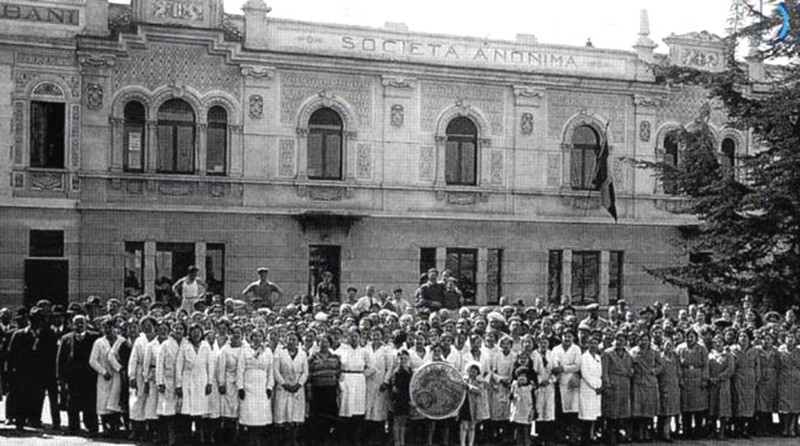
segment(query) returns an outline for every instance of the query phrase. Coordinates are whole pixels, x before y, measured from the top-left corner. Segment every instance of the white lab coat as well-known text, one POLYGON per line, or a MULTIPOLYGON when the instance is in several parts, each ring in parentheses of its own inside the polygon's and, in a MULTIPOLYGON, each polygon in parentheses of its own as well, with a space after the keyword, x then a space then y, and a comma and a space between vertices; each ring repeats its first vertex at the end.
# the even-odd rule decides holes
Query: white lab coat
POLYGON ((575 373, 580 371, 581 359, 582 353, 580 347, 573 343, 565 352, 562 344, 555 347, 552 351, 554 359, 557 365, 561 366, 563 370, 558 377, 558 384, 560 392, 562 411, 565 413, 577 413, 579 408, 579 387, 570 388, 569 383, 575 373))
POLYGON ((97 372, 97 384, 96 407, 98 415, 104 415, 122 412, 120 404, 121 378, 120 373, 122 366, 116 353, 124 339, 118 335, 112 346, 105 335, 94 342, 89 362, 91 367, 97 372), (111 379, 106 380, 104 376, 107 373, 111 375, 111 379))
POLYGON ((145 421, 145 411, 147 400, 147 395, 145 392, 145 384, 148 370, 145 367, 145 360, 146 350, 149 342, 145 334, 141 333, 134 341, 128 366, 128 375, 130 382, 136 384, 136 390, 131 389, 129 396, 129 416, 132 421, 145 421))
POLYGON ((243 346, 235 348, 231 347, 230 343, 226 343, 221 349, 218 355, 216 369, 218 385, 225 385, 226 389, 225 395, 220 395, 220 416, 226 418, 238 418, 240 401, 237 394, 237 370, 240 359, 243 358, 242 353, 243 346))
POLYGON ((555 421, 555 384, 558 378, 551 373, 554 366, 554 357, 552 351, 548 350, 544 356, 544 358, 537 348, 532 355, 533 366, 537 376, 538 383, 538 387, 535 392, 536 396, 537 421, 555 421))
POLYGON ((237 369, 237 389, 245 389, 245 399, 240 404, 239 423, 245 426, 264 426, 273 423, 272 410, 272 401, 267 394, 267 390, 272 390, 274 386, 274 377, 273 352, 267 347, 262 346, 258 352, 249 345, 242 347, 242 356, 239 361, 237 369))
POLYGON ((205 390, 213 371, 210 366, 211 349, 207 341, 203 340, 196 347, 189 341, 182 343, 176 366, 178 373, 176 386, 182 388, 183 396, 181 414, 192 416, 202 416, 208 413, 208 399, 205 390))
POLYGON ((352 417, 366 414, 366 383, 365 374, 370 367, 369 356, 365 348, 360 346, 353 348, 347 344, 342 344, 334 353, 340 357, 342 368, 342 375, 340 383, 340 398, 339 415, 342 417, 352 417))
POLYGON ((370 343, 365 349, 368 355, 368 359, 370 366, 368 370, 365 374, 366 394, 366 408, 365 419, 371 421, 385 421, 388 415, 389 397, 390 393, 388 387, 391 377, 394 360, 394 356, 391 347, 382 344, 376 351, 370 343), (386 384, 387 390, 380 391, 381 384, 386 384))
POLYGON ((599 352, 594 356, 588 351, 581 356, 581 380, 579 390, 579 420, 594 421, 602 415, 602 395, 597 393, 595 389, 602 387, 602 368, 601 353, 599 352))
POLYGON ((157 337, 146 345, 143 367, 145 371, 146 381, 149 385, 145 405, 144 412, 146 420, 158 420, 157 412, 159 396, 156 379, 156 364, 161 343, 157 337))
POLYGON ((208 404, 208 408, 205 417, 213 419, 221 418, 221 396, 219 393, 219 386, 222 384, 219 380, 219 375, 217 372, 218 360, 222 347, 228 343, 221 345, 215 340, 210 344, 211 348, 209 359, 209 382, 212 386, 211 393, 207 396, 208 404))
MULTIPOLYGON (((174 416, 177 412, 178 399, 175 393, 178 381, 178 374, 176 366, 181 347, 174 338, 171 336, 159 346, 156 367, 156 379, 157 385, 164 385, 165 391, 159 394, 158 400, 157 415, 162 416, 174 416)), ((184 339, 181 344, 188 341, 184 339)))
POLYGON ((306 413, 305 390, 304 386, 308 378, 308 358, 306 352, 300 347, 293 359, 287 349, 283 348, 275 355, 274 374, 276 383, 275 396, 274 420, 276 424, 287 423, 304 423, 306 413), (284 384, 299 384, 300 388, 295 393, 291 393, 281 387, 284 384))

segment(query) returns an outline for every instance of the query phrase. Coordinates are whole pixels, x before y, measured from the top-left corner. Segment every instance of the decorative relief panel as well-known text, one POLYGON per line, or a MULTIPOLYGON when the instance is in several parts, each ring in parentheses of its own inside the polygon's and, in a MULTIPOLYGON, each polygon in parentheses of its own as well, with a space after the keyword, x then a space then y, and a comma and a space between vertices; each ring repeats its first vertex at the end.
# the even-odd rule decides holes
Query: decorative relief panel
POLYGON ((143 195, 145 190, 145 182, 142 180, 126 180, 125 189, 127 193, 135 195, 143 195))
POLYGON ((103 89, 101 85, 96 83, 88 83, 86 90, 86 103, 87 107, 91 110, 97 110, 103 107, 103 89))
POLYGON ((420 147, 419 166, 419 181, 434 181, 434 153, 435 155, 434 147, 428 146, 420 147))
POLYGON ((484 113, 491 126, 492 135, 502 135, 504 130, 504 121, 505 97, 503 88, 496 87, 456 84, 433 83, 423 82, 421 86, 421 105, 420 124, 423 131, 433 131, 436 124, 436 119, 443 110, 451 105, 455 100, 465 100, 479 109, 484 113))
POLYGON ((58 85, 50 82, 44 82, 35 87, 31 94, 36 95, 61 97, 65 96, 62 90, 58 85))
POLYGON ((174 181, 160 181, 158 184, 158 192, 160 195, 177 196, 188 196, 194 194, 195 184, 191 183, 174 181))
POLYGON ((492 184, 499 185, 503 184, 504 171, 503 158, 503 152, 500 150, 492 150, 490 158, 490 180, 492 184))
POLYGON ((651 135, 651 123, 648 121, 641 121, 639 129, 640 140, 643 142, 649 142, 651 135))
POLYGON ((35 65, 58 66, 73 66, 75 61, 74 55, 47 54, 27 53, 18 53, 17 58, 17 63, 20 64, 35 65))
POLYGON ((357 144, 357 169, 356 178, 362 180, 368 180, 372 178, 372 162, 371 145, 367 144, 357 144))
POLYGON ((521 115, 521 119, 520 130, 523 135, 529 135, 533 132, 534 124, 534 118, 532 114, 526 112, 521 115))
POLYGON ((583 110, 596 113, 608 120, 614 143, 624 143, 626 131, 627 112, 631 97, 609 94, 577 93, 561 91, 550 91, 547 96, 548 102, 548 137, 552 140, 561 140, 562 132, 569 118, 583 110))
POLYGON ((70 191, 73 192, 79 192, 80 190, 80 182, 81 184, 80 178, 77 173, 73 173, 70 177, 70 191))
POLYGON ((13 113, 13 132, 14 136, 13 155, 14 164, 22 164, 24 137, 24 102, 20 101, 16 101, 14 104, 13 113))
POLYGON ((20 189, 24 188, 25 184, 24 178, 25 180, 24 173, 22 172, 12 172, 11 177, 11 187, 13 188, 20 189))
POLYGON ((79 97, 81 90, 81 77, 75 74, 59 73, 52 73, 42 74, 41 71, 15 70, 13 77, 14 81, 14 94, 24 94, 29 85, 38 78, 55 77, 60 79, 69 86, 70 92, 73 97, 79 97))
POLYGON ((618 158, 613 158, 612 163, 612 180, 616 191, 626 191, 625 177, 626 165, 622 159, 618 158))
POLYGON ((312 186, 307 189, 308 196, 311 200, 320 201, 340 201, 344 198, 345 194, 345 189, 341 188, 334 188, 316 187, 312 186))
POLYGON ((63 191, 65 186, 64 183, 64 174, 57 172, 37 172, 33 171, 29 173, 30 177, 31 190, 59 191, 63 191))
POLYGON ((70 142, 71 164, 74 169, 78 169, 80 166, 80 136, 81 122, 80 118, 81 108, 79 104, 73 104, 71 107, 70 122, 70 142))
POLYGON ((281 139, 279 142, 279 164, 278 175, 281 177, 293 177, 295 173, 295 141, 290 139, 281 139))
POLYGON ((249 96, 249 115, 251 119, 261 119, 263 115, 263 96, 254 94, 249 96))
POLYGON ((548 187, 558 187, 561 183, 561 155, 556 153, 554 154, 552 153, 547 155, 547 183, 546 183, 548 187))
POLYGON ((240 77, 240 68, 226 63, 224 56, 209 55, 207 46, 172 43, 149 43, 147 50, 132 50, 128 59, 120 59, 114 67, 114 82, 113 87, 115 91, 127 85, 142 85, 154 91, 159 86, 179 82, 189 85, 201 92, 219 89, 237 96, 240 77))
POLYGON ((323 73, 305 72, 283 72, 280 77, 281 81, 281 113, 280 118, 282 124, 294 124, 300 105, 308 98, 323 91, 328 91, 341 97, 353 107, 357 115, 360 125, 367 127, 371 126, 372 104, 372 86, 369 78, 365 76, 332 75, 323 73))
POLYGON ((664 106, 657 109, 656 114, 659 124, 667 122, 689 123, 699 116, 701 109, 705 103, 709 102, 711 109, 710 122, 720 125, 726 122, 723 106, 717 99, 709 99, 707 91, 700 87, 684 85, 680 89, 671 92, 664 106))
POLYGON ((392 126, 397 127, 402 127, 404 120, 404 109, 402 105, 398 104, 391 105, 390 118, 390 122, 392 126))

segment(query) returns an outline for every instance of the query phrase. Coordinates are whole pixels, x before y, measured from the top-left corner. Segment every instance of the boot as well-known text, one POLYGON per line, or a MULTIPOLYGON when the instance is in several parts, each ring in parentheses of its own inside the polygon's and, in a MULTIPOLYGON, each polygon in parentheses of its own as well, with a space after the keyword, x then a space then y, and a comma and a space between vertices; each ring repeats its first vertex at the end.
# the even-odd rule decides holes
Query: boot
POLYGON ((725 419, 720 419, 720 429, 717 438, 720 440, 725 440, 726 438, 727 422, 725 419))
POLYGON ((667 442, 672 442, 671 433, 671 429, 670 422, 669 418, 663 418, 665 419, 660 419, 661 421, 661 425, 662 429, 661 430, 663 440, 667 442))

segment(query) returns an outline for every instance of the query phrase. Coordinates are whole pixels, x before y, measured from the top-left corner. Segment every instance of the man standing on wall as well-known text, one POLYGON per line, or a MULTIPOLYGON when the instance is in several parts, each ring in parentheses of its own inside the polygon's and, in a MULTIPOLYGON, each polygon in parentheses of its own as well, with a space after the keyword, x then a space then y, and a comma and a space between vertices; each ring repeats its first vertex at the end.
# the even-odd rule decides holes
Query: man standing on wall
POLYGON ((207 287, 203 281, 197 277, 199 269, 193 265, 188 267, 186 276, 178 280, 172 287, 173 293, 180 298, 180 309, 185 310, 190 316, 194 310, 195 303, 201 299, 205 294, 207 287))
POLYGON ((428 269, 428 281, 420 286, 415 293, 415 306, 418 308, 428 308, 432 310, 436 310, 441 309, 444 303, 445 289, 445 285, 437 281, 438 275, 438 270, 434 268, 428 269))
POLYGON ((266 307, 270 309, 274 307, 276 301, 273 297, 273 292, 278 295, 277 299, 280 300, 283 296, 283 291, 278 285, 268 279, 269 273, 269 269, 265 267, 261 267, 256 270, 259 276, 259 280, 253 282, 243 289, 241 294, 245 299, 249 299, 254 307, 266 307))

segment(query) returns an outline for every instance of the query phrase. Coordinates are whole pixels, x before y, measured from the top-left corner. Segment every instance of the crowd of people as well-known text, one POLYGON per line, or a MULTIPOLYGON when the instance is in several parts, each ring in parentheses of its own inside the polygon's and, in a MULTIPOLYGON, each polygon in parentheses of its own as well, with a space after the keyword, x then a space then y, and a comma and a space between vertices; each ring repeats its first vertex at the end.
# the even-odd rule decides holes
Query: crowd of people
POLYGON ((289 305, 275 305, 284 291, 268 279, 268 269, 259 269, 259 280, 249 285, 238 299, 207 295, 194 267, 173 287, 176 302, 155 302, 148 294, 104 301, 94 296, 63 308, 44 300, 16 311, 0 309, 0 376, 8 423, 20 428, 42 428, 42 411, 46 395, 54 430, 62 430, 61 411, 66 410, 68 433, 108 436, 146 442, 275 445, 440 445, 581 444, 632 441, 769 436, 797 437, 800 408, 800 352, 796 311, 758 313, 747 298, 738 305, 691 305, 678 311, 660 303, 633 310, 622 299, 607 307, 604 318, 597 303, 576 309, 567 296, 555 303, 532 298, 529 306, 503 298, 497 306, 463 307, 456 282, 432 268, 408 300, 398 288, 392 294, 368 286, 361 297, 353 286, 340 298, 329 273, 310 296, 293 296, 289 305), (446 362, 463 374, 464 402, 450 418, 431 420, 409 396, 413 374, 428 362, 446 362))

